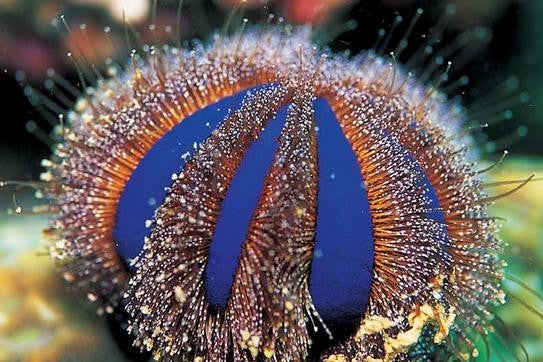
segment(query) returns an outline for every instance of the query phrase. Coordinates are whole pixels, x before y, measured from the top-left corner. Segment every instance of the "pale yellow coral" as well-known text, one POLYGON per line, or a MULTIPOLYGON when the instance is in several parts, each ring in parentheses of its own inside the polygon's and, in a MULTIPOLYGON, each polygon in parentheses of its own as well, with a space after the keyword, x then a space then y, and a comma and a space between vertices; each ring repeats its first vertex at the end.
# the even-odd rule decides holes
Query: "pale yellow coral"
MULTIPOLYGON (((409 329, 399 333, 394 337, 388 336, 386 332, 387 329, 397 326, 402 320, 401 318, 394 321, 385 317, 374 315, 365 318, 355 336, 360 339, 366 335, 370 335, 379 333, 383 335, 385 355, 382 360, 369 357, 366 361, 376 362, 377 361, 393 361, 397 355, 406 351, 413 345, 418 342, 423 329, 427 324, 433 321, 438 324, 439 329, 434 336, 434 343, 441 343, 448 334, 456 316, 452 306, 447 314, 442 305, 432 306, 428 304, 424 304, 415 308, 408 316, 409 329)), ((438 284, 441 281, 437 280, 438 284)))
POLYGON ((383 332, 388 329, 397 325, 401 320, 401 319, 394 321, 382 316, 376 315, 370 315, 364 319, 356 334, 356 339, 362 339, 366 335, 371 335, 383 332))
POLYGON ((333 354, 335 355, 331 355, 325 359, 325 362, 347 362, 347 361, 346 357, 342 354, 333 354))

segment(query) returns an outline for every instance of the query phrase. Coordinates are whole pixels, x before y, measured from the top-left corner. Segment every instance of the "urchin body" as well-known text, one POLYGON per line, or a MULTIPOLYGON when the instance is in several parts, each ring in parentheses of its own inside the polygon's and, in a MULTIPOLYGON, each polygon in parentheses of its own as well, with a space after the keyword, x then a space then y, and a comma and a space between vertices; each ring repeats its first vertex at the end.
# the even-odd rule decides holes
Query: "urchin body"
MULTIPOLYGON (((430 333, 432 343, 443 344, 452 329, 481 331, 486 327, 487 304, 500 298, 501 271, 494 222, 485 215, 486 200, 476 175, 463 150, 466 142, 459 134, 464 114, 433 89, 419 83, 398 66, 370 52, 350 59, 320 52, 311 43, 309 33, 302 28, 289 33, 273 28, 261 31, 247 31, 191 51, 173 48, 151 55, 144 61, 134 60, 131 67, 98 86, 89 98, 82 99, 70 117, 70 127, 43 177, 56 201, 57 215, 49 232, 60 242, 50 249, 58 258, 67 259, 65 277, 88 289, 90 298, 99 299, 106 309, 121 302, 130 316, 130 329, 138 343, 162 358, 218 360, 252 360, 261 357, 277 360, 304 360, 309 354, 316 327, 334 335, 342 326, 355 324, 352 334, 321 347, 320 357, 325 360, 401 359, 430 333), (251 147, 257 147, 271 123, 280 121, 277 136, 270 136, 271 151, 245 229, 235 243, 220 237, 228 230, 224 209, 251 147), (232 108, 202 139, 195 138, 196 147, 166 166, 144 160, 152 153, 180 151, 161 141, 191 117, 233 95, 232 108), (140 175, 173 169, 163 189, 144 232, 135 236, 122 218, 125 212, 139 207, 129 195, 132 184, 147 186, 140 175), (335 184, 343 174, 351 176, 351 183, 335 184), (342 141, 349 151, 341 154, 342 141), (243 91, 242 101, 233 101, 243 91)), ((184 132, 189 139, 197 133, 189 126, 184 132)))

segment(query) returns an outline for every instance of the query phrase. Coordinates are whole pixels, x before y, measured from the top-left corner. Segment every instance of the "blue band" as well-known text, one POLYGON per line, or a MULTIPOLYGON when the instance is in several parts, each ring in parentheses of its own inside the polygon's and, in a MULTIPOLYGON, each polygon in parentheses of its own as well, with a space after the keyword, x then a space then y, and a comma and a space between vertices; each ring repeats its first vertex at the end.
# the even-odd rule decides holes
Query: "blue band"
POLYGON ((152 220, 156 209, 161 205, 166 195, 165 188, 172 185, 172 174, 181 171, 187 161, 191 158, 195 151, 194 144, 203 142, 222 122, 230 110, 238 109, 247 93, 255 89, 251 88, 225 98, 198 111, 185 119, 173 128, 156 143, 140 162, 127 182, 118 202, 114 230, 114 238, 119 256, 125 264, 139 254, 143 248, 144 238, 150 234, 151 230, 145 226, 146 220, 152 220))
POLYGON ((230 185, 225 198, 223 202, 210 248, 208 262, 205 275, 206 296, 209 303, 217 307, 225 307, 231 290, 243 244, 246 238, 250 223, 264 185, 265 178, 273 162, 275 152, 278 146, 277 141, 285 122, 287 113, 287 107, 283 107, 265 129, 247 150, 242 161, 230 185))
POLYGON ((319 169, 317 223, 315 242, 309 286, 314 305, 326 324, 331 328, 335 326, 359 323, 368 302, 371 285, 373 261, 373 246, 372 225, 369 204, 359 164, 349 143, 342 132, 335 115, 326 101, 319 99, 315 105, 315 115, 318 128, 318 147, 319 169))

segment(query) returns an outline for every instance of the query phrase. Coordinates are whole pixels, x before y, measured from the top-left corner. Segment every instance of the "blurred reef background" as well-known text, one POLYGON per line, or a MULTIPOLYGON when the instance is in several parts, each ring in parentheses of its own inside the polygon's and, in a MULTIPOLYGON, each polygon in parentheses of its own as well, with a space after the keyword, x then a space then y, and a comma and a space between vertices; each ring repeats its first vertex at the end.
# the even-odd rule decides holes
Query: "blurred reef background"
MULTIPOLYGON (((282 16, 291 24, 312 24, 317 42, 328 45, 334 50, 354 53, 374 46, 380 29, 387 30, 399 14, 408 22, 419 6, 425 11, 410 39, 409 49, 418 49, 448 6, 456 10, 444 33, 442 45, 461 41, 449 76, 459 82, 451 98, 461 97, 468 109, 471 125, 489 123, 485 128, 473 127, 472 133, 484 161, 481 168, 498 160, 505 149, 509 155, 489 173, 492 182, 524 179, 532 174, 543 175, 543 1, 537 0, 361 0, 245 0, 231 23, 239 24, 243 15, 253 22, 262 22, 270 12, 282 16)), ((41 160, 49 155, 52 141, 48 135, 52 130, 51 114, 39 107, 41 96, 54 92, 53 78, 59 76, 76 85, 77 76, 66 54, 82 50, 90 61, 100 68, 112 60, 124 63, 132 41, 143 43, 171 43, 176 36, 177 0, 148 0, 0 0, 0 100, 2 107, 0 141, 0 179, 35 180, 39 178, 41 160), (67 31, 59 17, 60 13, 65 15, 71 29, 67 31), (154 19, 155 28, 149 29, 150 19, 154 19)), ((47 215, 29 215, 36 202, 32 190, 22 189, 16 195, 22 214, 15 213, 12 188, 2 188, 0 192, 0 361, 122 361, 126 359, 117 347, 106 321, 99 317, 88 301, 76 292, 68 290, 47 254, 41 232, 47 222, 47 215)), ((506 286, 517 296, 498 309, 507 327, 501 331, 505 341, 493 341, 512 348, 512 353, 504 347, 491 357, 491 361, 525 360, 520 343, 524 346, 532 361, 543 361, 543 319, 523 304, 543 312, 543 300, 533 292, 543 293, 543 182, 534 182, 512 195, 497 202, 492 208, 493 214, 505 218, 501 236, 507 243, 504 252, 509 272, 531 287, 534 292, 506 280, 506 286)), ((236 4, 236 0, 185 0, 179 30, 181 39, 208 38, 215 29, 220 29, 236 4)), ((496 195, 509 189, 511 185, 495 188, 496 195)), ((399 32, 390 40, 397 43, 402 36, 399 32)), ((476 360, 486 361, 484 352, 476 360)))

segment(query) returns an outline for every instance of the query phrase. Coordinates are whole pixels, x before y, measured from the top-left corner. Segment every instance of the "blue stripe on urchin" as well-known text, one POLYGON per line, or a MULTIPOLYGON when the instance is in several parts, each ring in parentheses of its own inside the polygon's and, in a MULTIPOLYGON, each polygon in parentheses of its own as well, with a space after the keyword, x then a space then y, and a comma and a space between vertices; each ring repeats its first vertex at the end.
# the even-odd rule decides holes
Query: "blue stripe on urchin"
POLYGON ((254 87, 240 92, 230 97, 226 97, 215 103, 207 106, 185 119, 173 128, 157 142, 142 159, 126 184, 117 206, 114 234, 117 250, 122 260, 127 264, 129 260, 137 257, 143 248, 144 238, 150 234, 151 229, 146 226, 146 221, 153 219, 155 210, 163 201, 166 195, 165 189, 172 184, 172 174, 179 172, 195 152, 194 146, 204 141, 223 121, 230 111, 239 108, 245 96, 260 87, 254 87))
POLYGON ((316 233, 310 280, 310 291, 315 307, 327 325, 356 324, 362 316, 368 302, 371 285, 373 260, 373 241, 371 216, 367 194, 359 165, 352 149, 344 135, 333 112, 325 100, 319 99, 315 104, 315 115, 318 131, 319 180, 316 233))
POLYGON ((449 263, 451 257, 448 248, 450 243, 446 221, 438 196, 435 189, 432 185, 428 176, 424 171, 418 161, 409 153, 408 159, 413 165, 415 170, 421 175, 421 181, 420 185, 424 190, 424 194, 428 202, 427 209, 425 213, 426 217, 435 221, 437 227, 435 233, 435 243, 439 243, 441 248, 441 257, 444 262, 449 263))
POLYGON ((266 175, 273 161, 278 144, 277 140, 283 128, 287 115, 288 106, 284 106, 253 143, 246 152, 240 165, 230 185, 222 205, 216 227, 210 247, 205 279, 206 296, 209 303, 217 307, 225 308, 229 296, 235 275, 243 243, 246 239, 247 231, 260 196, 266 175))

